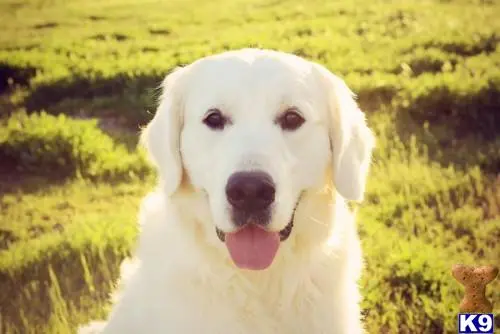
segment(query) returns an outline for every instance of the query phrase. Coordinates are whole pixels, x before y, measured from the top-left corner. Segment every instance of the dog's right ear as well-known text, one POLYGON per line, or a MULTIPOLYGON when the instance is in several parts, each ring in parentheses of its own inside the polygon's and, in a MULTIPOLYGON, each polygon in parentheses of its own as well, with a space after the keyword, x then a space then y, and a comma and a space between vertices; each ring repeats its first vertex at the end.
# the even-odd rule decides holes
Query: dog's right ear
POLYGON ((354 98, 354 95, 343 80, 332 73, 327 69, 320 65, 316 65, 325 86, 330 116, 330 142, 333 155, 333 171, 335 187, 340 194, 347 200, 361 201, 364 196, 367 175, 371 161, 372 151, 375 145, 375 138, 372 132, 367 126, 364 113, 359 108, 354 98))
POLYGON ((161 185, 168 195, 172 195, 180 185, 182 177, 182 165, 180 149, 180 135, 183 121, 181 87, 181 78, 186 68, 177 68, 165 78, 161 86, 162 92, 159 105, 153 118, 143 131, 140 142, 146 149, 151 160, 157 169, 159 174, 161 185))

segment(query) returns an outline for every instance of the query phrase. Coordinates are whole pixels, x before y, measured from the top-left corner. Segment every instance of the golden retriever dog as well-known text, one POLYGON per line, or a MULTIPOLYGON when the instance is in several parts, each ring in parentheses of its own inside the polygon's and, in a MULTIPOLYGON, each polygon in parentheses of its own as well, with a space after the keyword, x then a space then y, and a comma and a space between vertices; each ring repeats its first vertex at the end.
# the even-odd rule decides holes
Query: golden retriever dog
POLYGON ((243 49, 206 57, 173 72, 165 78, 158 111, 143 133, 142 140, 160 176, 157 188, 144 199, 139 216, 141 230, 134 260, 126 265, 114 306, 107 322, 89 324, 80 333, 139 334, 274 334, 337 333, 354 334, 363 332, 357 283, 362 265, 362 255, 354 218, 346 204, 348 200, 361 201, 364 195, 365 184, 375 140, 350 90, 343 81, 319 64, 282 52, 257 49, 243 49))

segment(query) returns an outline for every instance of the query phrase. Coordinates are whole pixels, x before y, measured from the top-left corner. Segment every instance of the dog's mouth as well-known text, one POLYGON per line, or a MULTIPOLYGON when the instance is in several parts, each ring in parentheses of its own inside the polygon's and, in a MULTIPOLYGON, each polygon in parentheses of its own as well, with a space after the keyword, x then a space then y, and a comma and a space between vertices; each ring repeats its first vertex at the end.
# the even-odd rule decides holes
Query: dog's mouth
MULTIPOLYGON (((299 203, 301 195, 299 198, 296 203, 292 213, 292 215, 289 222, 283 229, 278 232, 279 236, 280 242, 286 241, 289 237, 293 229, 294 223, 295 213, 299 203)), ((226 240, 226 233, 218 228, 217 226, 216 228, 216 233, 220 241, 225 242, 226 240)), ((242 227, 244 229, 246 225, 242 227)))
MULTIPOLYGON (((286 241, 290 235, 293 229, 294 222, 293 217, 294 219, 293 215, 291 220, 290 221, 283 229, 278 232, 279 236, 281 242, 286 241)), ((226 240, 226 233, 218 228, 217 226, 216 228, 216 233, 220 241, 225 242, 226 240)), ((252 224, 248 224, 243 227, 244 229, 247 225, 251 225, 252 224)))
POLYGON ((271 265, 279 248, 281 243, 287 240, 291 234, 293 229, 295 213, 298 202, 297 202, 289 222, 283 229, 278 232, 267 230, 264 226, 251 222, 244 225, 235 232, 227 233, 216 227, 216 233, 218 237, 226 246, 235 265, 240 268, 244 269, 259 270, 265 269, 271 265))

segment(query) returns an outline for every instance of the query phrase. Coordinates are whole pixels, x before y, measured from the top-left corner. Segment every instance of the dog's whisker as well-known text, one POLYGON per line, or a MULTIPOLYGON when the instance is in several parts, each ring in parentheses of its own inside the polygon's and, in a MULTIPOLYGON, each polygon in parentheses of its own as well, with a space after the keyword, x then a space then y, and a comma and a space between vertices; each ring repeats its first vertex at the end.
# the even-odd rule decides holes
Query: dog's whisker
POLYGON ((308 219, 309 219, 315 223, 319 224, 320 225, 328 227, 329 225, 329 224, 312 216, 309 216, 308 219))

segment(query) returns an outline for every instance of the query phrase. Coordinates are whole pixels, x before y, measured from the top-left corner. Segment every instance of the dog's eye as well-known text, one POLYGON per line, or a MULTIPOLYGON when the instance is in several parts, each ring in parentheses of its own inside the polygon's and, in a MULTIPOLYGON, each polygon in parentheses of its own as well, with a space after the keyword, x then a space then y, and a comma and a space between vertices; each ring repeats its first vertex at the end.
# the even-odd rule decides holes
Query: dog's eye
POLYGON ((278 117, 277 122, 283 130, 292 131, 298 129, 305 121, 305 119, 301 116, 296 108, 290 108, 281 115, 278 117))
POLYGON ((227 118, 222 115, 221 111, 217 109, 210 109, 208 113, 202 122, 212 129, 217 130, 222 130, 225 126, 227 122, 227 118))

